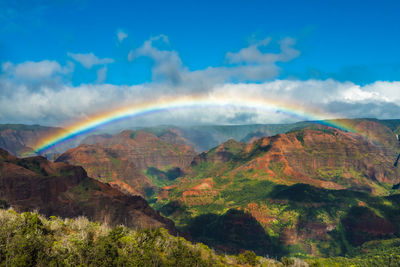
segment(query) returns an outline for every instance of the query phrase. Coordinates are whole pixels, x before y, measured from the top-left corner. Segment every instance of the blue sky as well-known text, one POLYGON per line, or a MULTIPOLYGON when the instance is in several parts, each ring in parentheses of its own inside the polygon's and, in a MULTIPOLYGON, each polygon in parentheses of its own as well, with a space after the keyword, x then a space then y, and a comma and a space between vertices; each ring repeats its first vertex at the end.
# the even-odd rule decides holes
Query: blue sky
MULTIPOLYGON (((398 83, 400 76, 400 20, 398 16, 400 9, 400 1, 342 0, 290 0, 168 1, 136 1, 20 0, 10 1, 0 0, 0 63, 2 67, 0 75, 0 101, 15 101, 24 93, 33 104, 35 97, 51 97, 68 87, 87 101, 80 106, 88 106, 77 113, 84 114, 95 110, 87 103, 106 104, 90 94, 99 94, 109 85, 116 91, 110 96, 111 106, 116 105, 121 90, 130 90, 132 99, 145 98, 142 87, 160 96, 173 92, 177 94, 189 94, 195 92, 208 92, 218 84, 265 84, 267 89, 259 89, 264 92, 270 90, 279 81, 287 85, 296 82, 297 93, 291 96, 295 100, 309 82, 322 83, 317 90, 332 97, 321 100, 311 99, 308 103, 335 113, 341 107, 351 110, 343 115, 357 117, 366 115, 384 118, 394 118, 398 112, 397 99, 398 83), (388 111, 385 107, 386 102, 395 105, 388 111)), ((3 106, 0 122, 24 122, 55 123, 80 117, 74 113, 64 117, 56 117, 45 109, 45 100, 42 105, 32 104, 32 110, 16 112, 9 107, 3 106)), ((76 107, 66 106, 65 110, 76 107)))
MULTIPOLYGON (((278 78, 334 78, 341 81, 349 80, 359 84, 372 82, 376 80, 398 80, 400 73, 400 20, 398 16, 400 9, 400 1, 337 0, 273 1, 236 1, 53 1, 24 1, 16 0, 13 5, 1 0, 1 21, 3 25, 0 37, 0 60, 18 63, 28 60, 37 61, 47 59, 62 62, 69 60, 67 53, 93 53, 99 57, 115 58, 115 63, 108 67, 107 82, 118 84, 140 83, 151 79, 150 61, 143 59, 136 62, 127 62, 127 55, 130 49, 137 47, 150 37, 163 34, 169 37, 170 48, 177 51, 184 64, 191 70, 203 69, 209 66, 224 65, 224 55, 230 51, 236 51, 245 46, 252 40, 264 38, 268 36, 278 39, 289 36, 297 40, 295 47, 302 53, 299 57, 287 64, 278 78), (119 29, 129 34, 122 44, 117 41, 116 33, 119 29)), ((95 78, 94 71, 87 73, 75 73, 73 78, 74 83, 89 82, 95 78)))

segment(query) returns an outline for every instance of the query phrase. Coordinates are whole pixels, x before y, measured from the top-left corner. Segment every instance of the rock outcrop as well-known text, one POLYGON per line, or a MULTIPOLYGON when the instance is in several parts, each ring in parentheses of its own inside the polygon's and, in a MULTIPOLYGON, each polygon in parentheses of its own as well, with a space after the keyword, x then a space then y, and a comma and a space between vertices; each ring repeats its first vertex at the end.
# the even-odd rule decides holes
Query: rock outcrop
MULTIPOLYGON (((46 138, 64 131, 64 129, 55 127, 49 127, 37 125, 9 124, 0 124, 0 148, 4 149, 13 155, 19 157, 24 157, 37 155, 36 151, 33 149, 38 145, 40 141, 46 139, 46 138)), ((77 145, 79 141, 75 139, 63 143, 57 146, 46 151, 46 156, 49 158, 54 158, 54 155, 57 154, 77 145)))
POLYGON ((53 163, 40 156, 20 159, 14 157, 4 150, 0 149, 0 199, 4 200, 14 209, 19 212, 28 211, 37 211, 42 214, 48 216, 54 215, 64 217, 70 217, 85 216, 92 220, 103 222, 113 225, 123 224, 130 227, 139 228, 157 228, 162 227, 166 228, 172 233, 176 232, 173 222, 163 217, 151 208, 144 199, 138 196, 129 196, 109 185, 88 177, 83 167, 69 165, 61 162, 53 163))
POLYGON ((40 139, 61 130, 60 128, 47 127, 36 125, 29 125, 9 124, 0 125, 0 147, 6 150, 12 154, 16 156, 35 155, 33 148, 37 143, 40 139))
POLYGON ((104 138, 101 142, 94 143, 93 145, 81 145, 67 151, 58 158, 55 162, 64 162, 84 167, 90 177, 112 184, 128 194, 135 195, 139 194, 143 196, 155 186, 146 174, 146 171, 149 167, 164 170, 178 167, 182 169, 189 165, 196 153, 188 145, 180 145, 167 143, 153 134, 140 131, 139 132, 127 130, 108 138, 104 138))

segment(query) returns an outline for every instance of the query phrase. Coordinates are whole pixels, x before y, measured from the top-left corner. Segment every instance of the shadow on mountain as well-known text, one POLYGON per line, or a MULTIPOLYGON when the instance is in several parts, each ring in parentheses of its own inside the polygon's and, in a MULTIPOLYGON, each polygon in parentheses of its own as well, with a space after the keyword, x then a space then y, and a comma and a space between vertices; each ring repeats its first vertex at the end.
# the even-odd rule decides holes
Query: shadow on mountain
POLYGON ((270 197, 276 199, 286 200, 296 202, 307 202, 311 203, 315 202, 319 203, 321 202, 325 202, 327 199, 326 195, 328 190, 317 188, 307 184, 295 184, 291 186, 281 185, 276 185, 272 191, 271 190, 270 197))
POLYGON ((298 183, 290 186, 282 185, 278 185, 273 188, 268 197, 272 199, 287 200, 291 202, 306 203, 325 203, 338 204, 337 201, 350 201, 351 199, 358 198, 366 200, 373 199, 373 196, 365 192, 361 192, 354 189, 334 190, 327 189, 315 187, 311 185, 307 184, 298 183))
POLYGON ((182 172, 181 168, 177 167, 172 168, 166 171, 163 171, 157 168, 153 167, 148 167, 147 170, 147 175, 154 176, 158 178, 158 179, 171 181, 183 175, 183 170, 182 172))
POLYGON ((257 255, 279 256, 284 255, 284 248, 279 245, 278 241, 270 237, 256 219, 249 214, 240 210, 230 209, 224 215, 211 214, 211 213, 198 216, 192 219, 188 225, 187 229, 194 241, 201 242, 221 252, 232 253, 238 253, 247 250, 254 251, 257 255))
POLYGON ((348 213, 346 217, 342 219, 342 223, 346 230, 347 239, 354 245, 358 246, 365 242, 373 240, 382 239, 393 238, 397 230, 395 226, 389 221, 379 216, 374 212, 370 209, 366 207, 353 207, 348 213))

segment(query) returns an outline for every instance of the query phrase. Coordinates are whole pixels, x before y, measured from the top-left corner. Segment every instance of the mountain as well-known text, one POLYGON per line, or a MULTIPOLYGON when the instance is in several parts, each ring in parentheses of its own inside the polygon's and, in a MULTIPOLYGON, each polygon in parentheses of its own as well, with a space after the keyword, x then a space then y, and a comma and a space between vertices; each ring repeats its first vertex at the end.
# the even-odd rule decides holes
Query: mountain
MULTIPOLYGON (((148 213, 137 215, 143 223, 136 222, 130 225, 169 225, 167 221, 151 209, 141 197, 128 196, 120 192, 147 197, 152 207, 174 221, 184 234, 217 250, 230 253, 238 253, 244 250, 251 250, 260 255, 277 256, 307 254, 320 257, 341 256, 352 253, 370 242, 400 237, 400 186, 398 122, 369 119, 337 120, 333 123, 347 126, 350 132, 310 122, 295 124, 273 128, 286 133, 269 136, 272 132, 265 125, 241 126, 157 127, 135 131, 127 130, 115 135, 104 134, 87 137, 82 144, 64 153, 53 163, 41 157, 18 159, 4 153, 0 178, 6 177, 5 182, 0 181, 0 192, 13 192, 0 196, 6 202, 22 211, 37 208, 41 213, 72 217, 83 214, 97 221, 114 220, 110 223, 126 223, 124 214, 133 214, 122 209, 136 210, 137 205, 124 203, 140 203, 148 213), (226 140, 198 155, 191 147, 207 147, 218 140, 226 140), (27 184, 13 177, 30 177, 27 184), (67 164, 81 165, 89 172, 88 176, 82 169, 67 164)), ((134 215, 128 215, 128 221, 133 220, 134 215)))
POLYGON ((399 236, 400 224, 400 206, 398 190, 392 188, 400 182, 400 168, 394 165, 400 149, 398 140, 391 129, 373 120, 341 121, 350 125, 354 132, 348 132, 326 126, 313 124, 287 133, 258 139, 249 144, 230 140, 195 157, 190 167, 185 170, 185 175, 162 189, 158 195, 158 200, 153 206, 167 216, 175 221, 180 228, 188 232, 194 239, 224 251, 257 248, 257 253, 304 253, 321 256, 344 255, 352 249, 368 241, 399 236), (253 227, 249 228, 245 226, 260 224, 265 232, 257 230, 264 241, 255 244, 248 238, 252 236, 251 229, 260 229, 253 227), (229 235, 223 234, 227 224, 233 225, 229 235))
POLYGON ((160 126, 140 128, 135 129, 152 133, 162 139, 170 143, 177 144, 184 144, 192 147, 199 152, 203 152, 212 148, 230 139, 240 140, 246 142, 250 141, 254 137, 272 136, 281 133, 285 133, 293 129, 311 124, 311 122, 297 122, 299 123, 283 124, 261 124, 239 125, 209 125, 187 126, 160 126))
POLYGON ((216 179, 212 184, 203 180, 199 186, 198 181, 193 181, 192 186, 189 190, 171 190, 161 198, 157 204, 160 211, 166 216, 174 220, 182 231, 186 231, 195 241, 204 243, 218 250, 234 253, 244 249, 252 250, 261 255, 272 255, 277 256, 303 254, 326 257, 333 256, 344 256, 366 242, 400 237, 400 195, 386 196, 375 196, 367 193, 348 190, 332 190, 315 187, 306 184, 280 185, 261 179, 251 179, 243 177, 227 182, 216 179))
POLYGON ((41 139, 56 133, 63 130, 60 128, 52 127, 48 127, 37 125, 10 124, 9 124, 0 124, 0 147, 8 151, 16 156, 20 156, 35 155, 35 151, 33 149, 38 142, 41 139))
POLYGON ((108 139, 112 137, 112 134, 92 134, 94 135, 90 135, 84 138, 80 143, 81 144, 94 145, 92 144, 100 143, 107 140, 108 139))
POLYGON ((123 191, 132 195, 138 195, 147 196, 152 194, 158 184, 168 183, 171 180, 181 175, 181 170, 189 165, 196 153, 189 146, 185 145, 169 144, 151 133, 140 131, 127 130, 113 136, 95 138, 97 142, 91 145, 81 145, 67 151, 57 158, 56 162, 65 162, 71 164, 83 166, 90 176, 101 181, 109 183, 123 191))
POLYGON ((176 232, 173 222, 161 216, 150 207, 144 199, 138 196, 128 196, 109 185, 88 177, 83 168, 59 162, 53 163, 40 156, 21 159, 14 157, 4 150, 0 149, 0 198, 18 212, 35 210, 46 216, 76 217, 85 216, 92 220, 107 223, 111 225, 118 225, 123 224, 129 227, 140 228, 150 228, 165 227, 173 233, 176 232))
POLYGON ((372 120, 377 121, 382 124, 384 125, 393 131, 396 135, 400 135, 400 121, 399 119, 381 120, 372 119, 372 120))
POLYGON ((276 183, 289 185, 297 183, 305 183, 319 187, 335 189, 342 189, 346 188, 370 192, 376 194, 386 194, 393 185, 400 182, 400 169, 394 165, 400 149, 398 142, 392 132, 384 126, 372 121, 363 121, 357 124, 357 128, 363 128, 363 135, 343 131, 329 127, 313 125, 284 134, 280 134, 272 137, 265 137, 248 144, 230 140, 214 148, 195 157, 190 171, 192 176, 202 175, 206 178, 212 176, 232 177, 240 175, 252 178, 259 177, 276 183))
MULTIPOLYGON (((255 139, 267 136, 271 136, 307 126, 318 122, 306 122, 301 122, 285 124, 261 124, 239 125, 209 125, 187 126, 173 126, 135 127, 131 128, 136 131, 143 131, 151 133, 168 143, 189 145, 198 152, 203 152, 212 148, 230 139, 233 139, 244 142, 249 142, 255 139)), ((22 156, 34 153, 32 149, 37 143, 40 140, 63 129, 55 127, 48 127, 37 125, 9 124, 0 124, 0 147, 17 156, 22 156)), ((71 148, 75 147, 80 144, 87 144, 91 145, 100 142, 125 129, 106 129, 99 129, 95 131, 76 138, 67 142, 60 144, 46 152, 46 157, 54 159, 57 155, 62 153, 71 148)), ((369 119, 367 120, 378 122, 392 130, 395 134, 400 135, 400 120, 385 120, 369 119)))

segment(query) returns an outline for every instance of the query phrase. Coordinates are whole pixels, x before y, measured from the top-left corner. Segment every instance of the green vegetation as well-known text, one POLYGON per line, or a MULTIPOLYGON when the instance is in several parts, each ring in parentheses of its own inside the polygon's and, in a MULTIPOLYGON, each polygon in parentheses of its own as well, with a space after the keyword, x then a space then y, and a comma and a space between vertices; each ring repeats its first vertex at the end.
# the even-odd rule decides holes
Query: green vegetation
MULTIPOLYGON (((343 175, 345 171, 343 168, 334 168, 327 167, 323 168, 317 169, 317 177, 324 180, 331 181, 335 181, 336 183, 343 184, 348 184, 348 179, 343 178, 343 175)), ((348 170, 351 172, 352 176, 356 178, 361 179, 361 174, 358 173, 353 169, 348 170)))
POLYGON ((301 143, 304 147, 305 142, 304 144, 304 131, 298 131, 296 134, 296 139, 301 142, 301 143))
POLYGON ((180 237, 171 236, 165 229, 143 230, 134 230, 121 226, 111 228, 105 225, 91 222, 83 217, 72 219, 63 219, 53 216, 47 219, 35 213, 28 212, 20 214, 12 210, 0 210, 0 266, 7 266, 191 266, 282 266, 279 262, 274 260, 258 257, 253 252, 245 251, 237 256, 219 255, 201 243, 193 244, 180 237))
POLYGON ((279 185, 263 179, 249 179, 239 172, 234 179, 220 177, 215 179, 214 190, 221 190, 217 195, 196 195, 182 200, 181 195, 185 189, 178 187, 170 190, 169 195, 172 201, 159 201, 152 206, 160 211, 166 216, 174 220, 181 229, 190 233, 194 239, 217 249, 224 247, 223 251, 231 251, 236 253, 240 247, 253 251, 260 255, 281 256, 285 255, 294 256, 309 255, 311 246, 315 255, 326 256, 346 256, 359 246, 359 241, 378 240, 384 238, 391 238, 399 236, 400 220, 400 195, 382 197, 360 192, 348 190, 331 190, 318 188, 305 184, 296 184, 291 186, 279 185), (284 246, 282 240, 287 234, 297 236, 290 232, 303 233, 302 240, 295 245, 284 246), (263 241, 251 236, 252 231, 247 231, 245 226, 258 224, 262 227, 257 236, 263 236, 263 241), (232 210, 242 210, 246 213, 232 220, 232 210), (230 223, 234 225, 233 221, 244 226, 239 228, 224 229, 230 223), (382 233, 376 234, 376 229, 383 225, 387 226, 382 233), (317 235, 312 232, 327 228, 331 229, 317 235), (360 210, 365 211, 359 214, 358 219, 350 216, 360 210), (242 224, 238 218, 246 218, 242 224), (363 226, 364 221, 369 223, 368 227, 363 226), (315 230, 308 228, 315 226, 315 230), (203 204, 205 199, 207 204, 203 204))
MULTIPOLYGON (((47 219, 36 213, 27 212, 20 214, 12 210, 0 210, 0 266, 304 266, 305 262, 312 266, 400 266, 400 238, 378 241, 370 241, 355 249, 347 257, 337 257, 321 258, 302 255, 303 259, 284 256, 279 261, 257 256, 253 251, 243 250, 239 255, 218 254, 201 243, 193 244, 180 237, 171 236, 165 229, 143 230, 133 230, 122 226, 114 227, 92 222, 83 217, 72 219, 63 219, 53 216, 47 219)), ((245 226, 255 230, 254 237, 258 234, 256 225, 249 224, 245 226)), ((233 210, 229 216, 241 216, 244 214, 233 210)), ((230 235, 234 234, 226 229, 219 234, 230 235)), ((225 227, 229 221, 222 222, 219 227, 225 227)))
POLYGON ((114 157, 110 156, 110 160, 114 167, 116 168, 120 168, 122 165, 122 161, 114 157))
POLYGON ((290 133, 295 132, 296 134, 297 139, 303 143, 302 140, 304 136, 304 130, 312 130, 333 135, 335 135, 335 130, 325 127, 322 123, 322 125, 317 122, 314 124, 302 125, 299 127, 294 128, 287 133, 290 133))
POLYGON ((91 178, 86 178, 79 183, 79 184, 72 188, 72 192, 82 201, 87 201, 89 198, 92 191, 96 191, 101 189, 94 183, 92 183, 89 179, 91 178))
POLYGON ((137 134, 137 132, 133 132, 130 134, 130 138, 133 139, 134 139, 137 134))
MULTIPOLYGON (((243 144, 230 140, 200 155, 193 166, 187 171, 185 176, 174 181, 173 185, 164 191, 165 195, 151 206, 173 220, 182 231, 188 231, 194 239, 221 251, 235 251, 240 247, 256 252, 258 255, 287 256, 297 256, 316 255, 320 257, 339 257, 348 256, 355 257, 354 250, 365 242, 400 237, 400 190, 392 184, 386 183, 377 178, 378 174, 390 177, 389 181, 395 180, 397 171, 393 167, 390 157, 382 156, 381 150, 372 151, 369 145, 362 143, 355 147, 350 133, 341 133, 331 128, 311 123, 304 127, 293 130, 288 140, 298 139, 303 145, 298 151, 291 146, 282 152, 284 159, 281 158, 279 147, 274 144, 274 138, 256 141, 244 148, 243 144), (242 228, 237 228, 231 221, 232 231, 228 234, 221 233, 230 229, 222 227, 223 222, 228 223, 232 210, 240 211, 250 215, 243 223, 242 228), (245 226, 255 220, 262 228, 258 236, 263 236, 267 243, 259 241, 258 245, 250 245, 249 234, 245 226), (360 212, 361 219, 354 219, 350 214, 360 212), (317 186, 333 188, 348 188, 344 190, 328 190, 317 186), (290 168, 306 175, 299 177, 290 168), (311 140, 312 134, 322 137, 321 141, 317 138, 311 140), (321 132, 308 134, 304 129, 321 132), (375 168, 366 169, 372 163, 375 168)), ((391 139, 381 144, 391 151, 393 143, 393 133, 385 127, 379 127, 368 133, 372 138, 379 137, 379 140, 391 139)), ((368 127, 362 124, 358 127, 368 127)))
POLYGON ((179 177, 183 174, 182 170, 178 167, 166 168, 166 170, 161 170, 157 168, 153 167, 148 167, 145 172, 145 175, 151 179, 152 183, 158 187, 162 187, 171 184, 172 181, 179 177))
POLYGON ((317 258, 307 259, 306 261, 312 266, 361 266, 365 267, 372 266, 400 266, 400 239, 388 239, 390 240, 374 241, 368 242, 353 252, 356 256, 348 257, 317 258))
POLYGON ((40 166, 40 162, 31 160, 28 158, 26 159, 20 159, 17 164, 22 167, 30 170, 38 174, 39 175, 47 176, 48 175, 46 171, 40 166))

